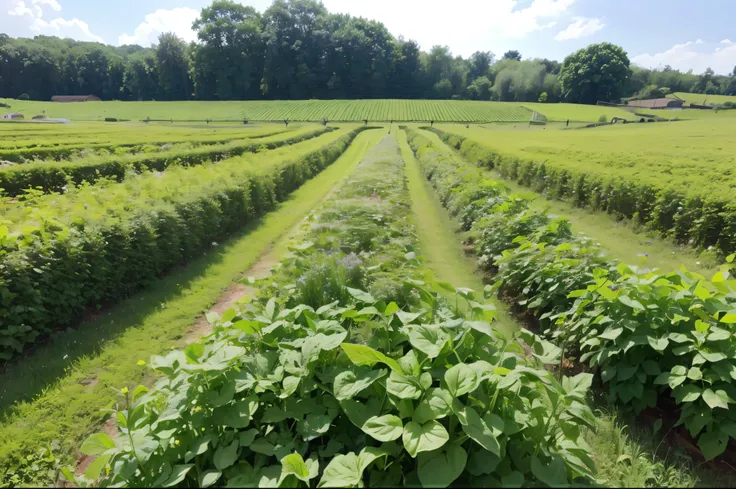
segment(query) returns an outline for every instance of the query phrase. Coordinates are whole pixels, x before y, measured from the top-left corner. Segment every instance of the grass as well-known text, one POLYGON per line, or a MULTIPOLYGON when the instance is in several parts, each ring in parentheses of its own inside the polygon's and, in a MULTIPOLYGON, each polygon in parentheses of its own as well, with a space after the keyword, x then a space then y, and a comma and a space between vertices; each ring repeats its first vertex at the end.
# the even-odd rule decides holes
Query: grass
POLYGON ((272 121, 320 121, 326 118, 331 121, 408 121, 415 120, 428 121, 432 120, 467 121, 525 121, 530 119, 532 112, 515 103, 433 100, 341 100, 265 101, 241 101, 213 102, 209 101, 149 102, 105 102, 59 103, 0 99, 11 106, 11 111, 23 113, 29 119, 45 110, 48 117, 66 118, 77 121, 88 121, 103 120, 108 117, 138 121, 148 118, 180 121, 209 119, 223 121, 261 120, 272 121))
POLYGON ((736 102, 736 96, 701 94, 681 92, 676 93, 666 96, 669 98, 675 98, 686 101, 689 104, 707 105, 718 104, 722 104, 727 101, 736 102))
POLYGON ((725 196, 736 190, 736 177, 732 175, 733 155, 736 151, 736 138, 732 137, 736 124, 736 117, 723 122, 711 120, 610 126, 583 130, 561 131, 535 131, 532 138, 527 131, 506 131, 501 134, 485 128, 474 126, 467 128, 446 124, 435 125, 441 129, 466 137, 497 151, 535 161, 545 161, 547 165, 600 175, 613 176, 638 182, 683 189, 689 194, 712 194, 725 196))
MULTIPOLYGON (((474 257, 465 254, 460 243, 461 237, 453 231, 460 227, 449 215, 442 205, 430 185, 421 173, 419 166, 406 140, 406 131, 399 131, 397 136, 406 168, 407 182, 419 239, 419 244, 424 260, 424 265, 436 280, 447 282, 457 287, 466 287, 482 293, 484 286, 482 278, 476 271, 476 261, 474 257)), ((520 328, 509 314, 504 304, 494 301, 498 315, 496 328, 509 337, 520 328)))
POLYGON ((297 224, 339 181, 352 172, 367 151, 380 137, 379 131, 368 131, 360 135, 340 159, 292 194, 291 198, 239 235, 213 249, 208 255, 199 259, 138 295, 74 330, 59 334, 47 345, 38 347, 32 354, 7 368, 0 380, 0 409, 4 410, 4 418, 0 424, 0 466, 5 466, 55 440, 61 443, 61 455, 65 462, 71 461, 81 440, 99 427, 105 416, 101 410, 110 406, 117 397, 115 387, 132 386, 145 380, 143 367, 136 365, 137 361, 181 345, 181 339, 201 314, 213 304, 222 290, 243 274, 272 243, 297 224))
POLYGON ((524 106, 532 110, 545 115, 549 121, 565 121, 569 120, 572 122, 598 122, 601 115, 605 115, 609 121, 614 117, 619 117, 629 120, 633 120, 636 116, 630 112, 624 109, 613 107, 560 103, 523 103, 524 106))
MULTIPOLYGON (((703 274, 709 277, 718 270, 719 260, 705 252, 702 253, 687 247, 681 246, 634 228, 629 221, 617 221, 608 214, 579 208, 564 201, 548 199, 544 196, 531 191, 513 181, 504 180, 505 184, 514 192, 537 195, 537 199, 531 203, 531 208, 551 214, 568 218, 572 224, 574 230, 600 241, 601 247, 607 250, 611 256, 626 263, 660 269, 664 271, 675 270, 684 265, 688 270, 703 274)), ((487 172, 490 179, 502 180, 501 176, 495 172, 487 172)))

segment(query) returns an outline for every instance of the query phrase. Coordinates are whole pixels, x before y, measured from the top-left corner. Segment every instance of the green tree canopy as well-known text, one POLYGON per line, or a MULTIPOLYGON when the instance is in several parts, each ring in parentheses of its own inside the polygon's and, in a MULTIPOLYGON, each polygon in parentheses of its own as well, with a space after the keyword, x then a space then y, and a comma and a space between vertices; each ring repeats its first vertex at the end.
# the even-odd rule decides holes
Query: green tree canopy
POLYGON ((626 53, 621 47, 605 42, 598 44, 593 44, 572 54, 565 58, 560 74, 560 82, 563 96, 569 102, 589 104, 594 104, 598 101, 616 101, 624 95, 624 90, 631 75, 630 62, 626 53))

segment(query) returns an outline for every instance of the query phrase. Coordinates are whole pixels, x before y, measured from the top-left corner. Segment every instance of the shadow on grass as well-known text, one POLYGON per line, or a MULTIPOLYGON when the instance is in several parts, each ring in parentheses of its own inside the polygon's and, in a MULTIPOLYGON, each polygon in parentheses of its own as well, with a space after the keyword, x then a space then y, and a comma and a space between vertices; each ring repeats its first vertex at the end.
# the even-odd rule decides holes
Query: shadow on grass
MULTIPOLYGON (((46 342, 35 347, 22 357, 7 363, 0 377, 0 416, 8 413, 15 403, 30 400, 49 389, 63 376, 76 368, 80 361, 99 354, 104 346, 129 329, 141 326, 147 316, 166 307, 168 303, 190 294, 192 283, 206 274, 209 268, 223 262, 225 256, 232 251, 238 241, 260 226, 265 216, 261 216, 230 236, 226 241, 207 251, 200 257, 176 269, 165 277, 151 284, 134 295, 92 317, 73 328, 53 334, 46 342)), ((277 211, 293 197, 280 204, 270 212, 277 211)), ((89 378, 90 384, 96 380, 89 378)))

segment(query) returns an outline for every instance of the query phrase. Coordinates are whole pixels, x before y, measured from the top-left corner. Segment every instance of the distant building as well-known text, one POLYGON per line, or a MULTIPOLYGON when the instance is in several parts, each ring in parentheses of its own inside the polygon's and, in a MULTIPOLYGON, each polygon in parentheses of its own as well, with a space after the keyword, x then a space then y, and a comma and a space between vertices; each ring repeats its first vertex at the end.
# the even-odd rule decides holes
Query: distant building
POLYGON ((62 102, 66 103, 73 102, 102 101, 99 97, 89 94, 91 95, 66 95, 52 96, 51 101, 54 102, 62 102))
POLYGON ((628 106, 648 109, 682 109, 685 101, 667 98, 656 98, 658 99, 636 100, 631 100, 628 102, 628 106))
POLYGON ((5 115, 1 118, 4 120, 13 120, 24 119, 23 115, 19 113, 10 113, 5 115))

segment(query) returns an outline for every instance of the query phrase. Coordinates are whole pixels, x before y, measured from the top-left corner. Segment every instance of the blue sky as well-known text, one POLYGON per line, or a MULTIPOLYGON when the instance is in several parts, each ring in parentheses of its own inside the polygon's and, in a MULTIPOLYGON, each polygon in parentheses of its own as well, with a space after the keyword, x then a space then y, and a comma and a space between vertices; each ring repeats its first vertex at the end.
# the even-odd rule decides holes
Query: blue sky
MULTIPOLYGON (((519 49, 525 58, 544 57, 561 60, 569 53, 594 42, 609 41, 624 47, 634 63, 648 68, 669 65, 682 70, 692 69, 698 74, 710 66, 718 73, 730 73, 736 65, 736 32, 733 28, 733 20, 736 16, 736 0, 702 0, 696 3, 684 0, 460 0, 436 2, 424 0, 322 0, 329 10, 372 18, 383 22, 393 34, 416 39, 426 51, 434 44, 446 44, 457 54, 467 56, 476 50, 490 50, 499 55, 509 49, 519 49)), ((161 31, 173 31, 188 40, 196 40, 190 26, 201 8, 211 2, 203 0, 0 0, 0 31, 16 37, 28 37, 44 34, 116 44, 132 43, 150 45, 161 31)), ((263 12, 272 0, 239 0, 263 12)))

